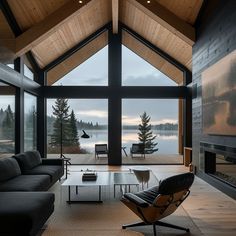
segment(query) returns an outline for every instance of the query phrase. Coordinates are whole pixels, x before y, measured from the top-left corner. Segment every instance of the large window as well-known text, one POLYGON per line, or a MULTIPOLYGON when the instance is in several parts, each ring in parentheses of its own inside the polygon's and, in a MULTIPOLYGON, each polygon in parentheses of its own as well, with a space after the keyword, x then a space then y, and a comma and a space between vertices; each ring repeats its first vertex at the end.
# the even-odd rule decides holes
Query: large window
POLYGON ((133 52, 126 47, 122 45, 122 85, 125 86, 175 86, 178 84, 172 80, 143 59, 133 52))
MULTIPOLYGON (((125 147, 126 152, 129 153, 132 144, 143 143, 142 139, 151 140, 152 144, 151 149, 147 153, 145 161, 144 161, 139 154, 136 158, 131 158, 131 155, 127 157, 124 154, 123 163, 133 163, 146 162, 156 164, 173 164, 182 163, 182 156, 178 155, 178 100, 176 99, 123 99, 122 104, 122 146, 125 147)), ((150 149, 150 147, 146 148, 150 149)))
POLYGON ((24 95, 24 151, 35 150, 36 150, 37 133, 36 110, 37 110, 36 97, 30 94, 25 92, 24 95))
POLYGON ((11 155, 15 153, 15 89, 12 87, 0 82, 0 157, 7 156, 11 155))
POLYGON ((57 85, 68 86, 72 85, 85 86, 108 86, 108 47, 106 46, 81 64, 70 71, 66 71, 69 70, 60 64, 51 70, 47 73, 47 77, 48 85, 52 85, 59 86, 57 85))
POLYGON ((95 144, 108 144, 108 130, 107 132, 108 124, 108 101, 105 99, 47 99, 47 147, 48 157, 58 157, 63 155, 70 158, 73 164, 94 164, 98 162, 100 163, 107 164, 107 156, 103 156, 99 159, 95 158, 95 144), (84 131, 90 138, 83 138, 84 131))

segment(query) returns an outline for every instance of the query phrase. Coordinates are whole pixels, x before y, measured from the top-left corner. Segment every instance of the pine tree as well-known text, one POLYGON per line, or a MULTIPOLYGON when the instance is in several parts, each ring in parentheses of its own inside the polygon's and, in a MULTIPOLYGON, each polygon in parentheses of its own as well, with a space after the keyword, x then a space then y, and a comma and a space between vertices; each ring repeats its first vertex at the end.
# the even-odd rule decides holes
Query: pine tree
POLYGON ((63 146, 69 146, 71 141, 70 140, 70 126, 69 119, 70 115, 68 114, 69 110, 68 101, 69 100, 60 98, 56 100, 55 105, 56 106, 52 106, 53 110, 53 115, 54 115, 56 119, 53 125, 53 129, 52 142, 55 146, 60 146, 61 140, 62 137, 62 142, 63 146))
POLYGON ((156 137, 151 130, 151 124, 149 124, 151 117, 146 114, 146 112, 145 112, 141 115, 140 116, 141 120, 141 124, 139 124, 139 128, 138 136, 140 143, 142 143, 147 150, 152 151, 157 144, 158 143, 153 142, 156 137))
POLYGON ((10 106, 9 104, 7 108, 5 111, 5 116, 2 122, 3 132, 4 137, 8 139, 14 140, 14 116, 10 106))
POLYGON ((69 122, 70 128, 70 135, 71 143, 74 145, 79 146, 78 135, 77 125, 77 121, 75 117, 74 111, 72 109, 70 116, 69 122))

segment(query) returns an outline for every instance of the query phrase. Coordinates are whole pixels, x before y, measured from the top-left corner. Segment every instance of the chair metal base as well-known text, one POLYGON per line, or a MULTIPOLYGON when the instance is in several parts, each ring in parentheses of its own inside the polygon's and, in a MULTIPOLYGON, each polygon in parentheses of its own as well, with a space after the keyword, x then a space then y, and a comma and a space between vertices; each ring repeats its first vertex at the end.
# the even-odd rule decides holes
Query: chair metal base
POLYGON ((189 228, 186 228, 179 226, 167 223, 159 221, 155 221, 157 222, 151 223, 139 222, 131 224, 127 224, 122 226, 122 229, 125 229, 129 227, 133 227, 142 226, 153 225, 154 236, 156 236, 156 225, 166 227, 182 230, 187 231, 185 232, 190 232, 189 228))

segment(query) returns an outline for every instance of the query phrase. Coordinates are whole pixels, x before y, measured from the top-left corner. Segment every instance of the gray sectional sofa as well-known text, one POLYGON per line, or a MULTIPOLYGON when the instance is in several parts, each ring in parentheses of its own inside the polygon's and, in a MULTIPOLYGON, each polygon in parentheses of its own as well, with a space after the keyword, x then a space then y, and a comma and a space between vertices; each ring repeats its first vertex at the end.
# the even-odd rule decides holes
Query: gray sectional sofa
POLYGON ((0 236, 7 235, 11 236, 20 235, 28 236, 36 235, 41 228, 52 213, 54 209, 54 194, 46 191, 57 181, 64 175, 64 165, 62 159, 42 159, 38 151, 30 151, 24 153, 18 154, 11 157, 0 159, 0 236))

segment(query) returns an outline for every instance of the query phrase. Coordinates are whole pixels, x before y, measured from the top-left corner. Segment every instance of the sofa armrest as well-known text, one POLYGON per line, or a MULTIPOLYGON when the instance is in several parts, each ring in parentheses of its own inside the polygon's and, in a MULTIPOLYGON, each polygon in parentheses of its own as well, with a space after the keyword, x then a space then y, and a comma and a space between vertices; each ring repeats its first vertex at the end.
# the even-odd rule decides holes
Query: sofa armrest
POLYGON ((42 158, 42 165, 57 165, 64 166, 64 162, 63 159, 59 158, 49 158, 51 159, 46 158, 42 158))
POLYGON ((130 193, 125 193, 123 197, 124 199, 128 199, 131 203, 132 202, 138 206, 141 207, 145 208, 149 206, 148 202, 147 202, 134 194, 130 193))

